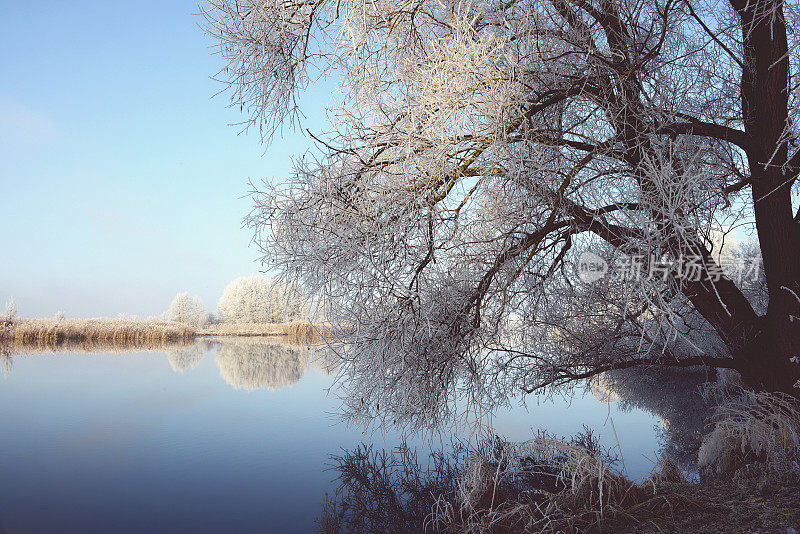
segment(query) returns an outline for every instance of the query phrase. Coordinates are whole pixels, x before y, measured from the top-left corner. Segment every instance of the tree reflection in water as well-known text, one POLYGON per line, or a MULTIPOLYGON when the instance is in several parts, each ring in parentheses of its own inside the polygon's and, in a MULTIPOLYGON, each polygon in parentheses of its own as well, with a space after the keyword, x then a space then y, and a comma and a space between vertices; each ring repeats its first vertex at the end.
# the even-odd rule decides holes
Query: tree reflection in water
POLYGON ((648 482, 638 486, 614 470, 615 460, 610 451, 603 450, 588 428, 570 440, 557 440, 545 434, 523 444, 510 444, 498 440, 474 450, 455 447, 452 456, 442 451, 433 451, 430 457, 419 461, 416 454, 405 445, 393 451, 374 450, 367 444, 331 457, 332 469, 338 476, 338 487, 333 495, 327 497, 318 521, 319 530, 326 533, 353 532, 466 532, 579 531, 574 522, 593 517, 602 517, 614 524, 613 510, 644 510, 655 501, 649 485, 683 482, 685 473, 696 473, 698 449, 712 409, 704 400, 703 387, 715 377, 702 370, 689 369, 669 370, 650 369, 599 374, 589 385, 591 393, 602 403, 616 403, 622 410, 644 410, 660 418, 662 426, 656 429, 661 445, 658 464, 648 482), (539 441, 561 444, 552 455, 514 458, 507 483, 499 474, 509 458, 497 452, 539 441), (596 510, 582 494, 590 487, 604 504, 596 510), (578 455, 577 468, 569 463, 563 451, 578 455), (599 480, 587 478, 587 472, 601 473, 599 480), (477 488, 485 492, 485 499, 473 497, 477 488), (476 475, 484 465, 488 474, 476 475), (483 528, 492 523, 493 529, 483 528))
POLYGON ((11 371, 13 367, 13 352, 11 347, 1 344, 0 345, 0 375, 7 376, 11 371))
POLYGON ((212 343, 205 341, 198 341, 192 345, 185 347, 175 348, 166 350, 167 357, 171 367, 174 371, 183 373, 185 371, 196 368, 201 362, 203 357, 210 347, 212 343))
POLYGON ((324 376, 331 376, 335 375, 338 369, 339 362, 339 358, 332 348, 324 344, 318 344, 309 346, 309 357, 311 365, 316 369, 324 376))
POLYGON ((598 399, 617 403, 622 410, 642 409, 660 418, 662 425, 656 431, 661 444, 660 457, 666 457, 684 469, 693 472, 697 470, 697 454, 712 408, 704 400, 702 392, 704 386, 715 379, 714 374, 700 368, 672 369, 653 369, 616 371, 599 376, 592 384, 592 391, 598 399))
POLYGON ((240 338, 236 339, 215 341, 215 360, 220 370, 220 374, 227 383, 237 389, 244 389, 250 391, 261 389, 276 390, 296 383, 308 369, 309 359, 309 351, 307 346, 283 344, 269 338, 240 338))

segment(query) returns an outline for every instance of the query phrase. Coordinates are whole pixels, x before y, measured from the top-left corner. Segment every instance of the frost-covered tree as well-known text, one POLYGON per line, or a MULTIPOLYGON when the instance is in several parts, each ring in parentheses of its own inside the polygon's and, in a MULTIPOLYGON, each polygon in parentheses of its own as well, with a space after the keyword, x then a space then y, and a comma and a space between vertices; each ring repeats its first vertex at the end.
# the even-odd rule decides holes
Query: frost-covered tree
POLYGON ((203 327, 209 323, 209 315, 202 301, 199 297, 193 297, 185 292, 176 295, 164 315, 165 320, 179 323, 196 328, 203 327))
POLYGON ((12 297, 5 303, 5 309, 4 313, 0 317, 0 321, 7 324, 12 324, 17 316, 17 308, 15 299, 12 297))
POLYGON ((268 140, 280 124, 298 118, 296 96, 319 74, 337 76, 343 89, 330 111, 331 130, 317 135, 318 151, 298 161, 289 182, 262 186, 249 221, 266 262, 298 280, 321 305, 342 339, 343 375, 352 415, 421 423, 447 415, 460 395, 486 406, 515 392, 528 392, 581 379, 612 368, 703 365, 737 369, 751 386, 793 392, 800 374, 800 211, 795 216, 792 196, 800 166, 797 80, 789 76, 800 68, 800 10, 797 3, 778 0, 311 0, 210 0, 203 5, 208 28, 225 63, 219 77, 229 84, 231 101, 268 140), (758 313, 738 281, 726 275, 712 247, 717 231, 745 225, 756 228, 769 300, 766 312, 758 313), (574 274, 580 252, 600 266, 605 261, 629 267, 623 275, 586 283, 574 274))
POLYGON ((258 276, 251 276, 234 279, 225 289, 218 303, 217 310, 219 318, 224 323, 280 323, 301 321, 308 318, 308 304, 305 297, 296 284, 258 276))

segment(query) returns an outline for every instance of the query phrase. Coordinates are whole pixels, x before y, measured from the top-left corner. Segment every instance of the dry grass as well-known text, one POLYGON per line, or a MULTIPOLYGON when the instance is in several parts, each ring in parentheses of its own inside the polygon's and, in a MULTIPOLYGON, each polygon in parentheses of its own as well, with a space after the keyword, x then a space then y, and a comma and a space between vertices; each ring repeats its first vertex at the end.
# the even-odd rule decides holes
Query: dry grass
POLYGON ((426 469, 405 444, 392 453, 374 451, 366 446, 333 458, 340 484, 333 497, 327 497, 318 524, 319 532, 368 534, 404 532, 448 534, 548 532, 553 533, 683 533, 793 532, 786 527, 800 525, 800 509, 797 505, 798 481, 794 479, 782 484, 746 486, 717 480, 701 484, 687 482, 674 464, 662 460, 651 477, 640 484, 635 484, 610 467, 590 440, 559 441, 544 436, 523 444, 503 447, 498 456, 496 446, 470 453, 461 448, 450 457, 434 452, 426 469))
POLYGON ((567 442, 546 437, 538 438, 505 449, 503 458, 493 461, 481 458, 474 461, 458 483, 458 507, 441 499, 433 509, 429 525, 437 532, 477 533, 490 532, 585 532, 620 531, 634 528, 648 518, 671 513, 675 509, 686 510, 700 505, 685 495, 663 493, 658 490, 666 480, 683 481, 675 465, 665 461, 644 485, 638 485, 608 464, 600 454, 578 442, 567 442), (526 492, 510 491, 515 480, 526 479, 537 481, 526 492))
POLYGON ((60 348, 80 348, 84 350, 101 349, 110 347, 119 348, 129 347, 144 348, 157 348, 169 344, 184 343, 194 340, 195 330, 177 323, 154 321, 143 321, 120 319, 37 319, 16 318, 0 325, 0 343, 14 347, 49 349, 60 348))
POLYGON ((299 343, 312 343, 321 341, 331 333, 324 325, 311 325, 306 322, 296 322, 294 323, 222 323, 210 325, 197 331, 199 336, 249 336, 282 337, 284 341, 299 343))
POLYGON ((732 392, 726 391, 713 416, 713 429, 703 439, 698 455, 699 464, 706 474, 727 476, 742 471, 742 467, 752 464, 757 468, 746 470, 757 474, 761 478, 800 472, 800 401, 784 394, 752 391, 738 388, 732 392))
POLYGON ((184 344, 191 341, 197 336, 249 336, 280 337, 282 342, 306 344, 322 341, 330 333, 326 327, 302 322, 278 324, 214 324, 198 330, 180 323, 164 321, 141 321, 133 319, 110 319, 104 318, 82 319, 14 318, 0 322, 0 343, 9 346, 38 350, 51 350, 61 348, 91 351, 104 349, 109 347, 123 349, 129 346, 136 348, 160 348, 172 344, 184 344))
POLYGON ((334 469, 339 472, 340 486, 332 498, 328 498, 318 521, 319 530, 326 533, 423 532, 457 534, 543 532, 636 532, 658 519, 695 513, 707 509, 708 503, 696 498, 676 467, 667 461, 661 462, 652 476, 641 484, 634 483, 613 467, 615 460, 601 449, 591 432, 587 431, 570 440, 559 440, 545 434, 525 443, 515 444, 499 441, 472 451, 457 447, 451 458, 443 453, 434 453, 427 470, 405 446, 392 453, 376 453, 366 446, 334 458, 334 469))

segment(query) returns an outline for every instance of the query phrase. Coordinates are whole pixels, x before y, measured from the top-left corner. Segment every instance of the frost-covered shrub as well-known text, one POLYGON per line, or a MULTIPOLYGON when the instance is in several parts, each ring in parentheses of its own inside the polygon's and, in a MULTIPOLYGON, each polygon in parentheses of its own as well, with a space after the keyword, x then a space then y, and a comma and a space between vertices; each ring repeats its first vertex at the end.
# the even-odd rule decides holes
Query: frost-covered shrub
POLYGON ((15 301, 12 296, 6 303, 4 314, 0 315, 0 322, 5 323, 12 323, 17 316, 17 310, 15 301))
POLYGON ((224 323, 279 323, 299 321, 305 320, 308 316, 308 305, 305 297, 296 284, 283 282, 275 279, 269 279, 257 276, 242 277, 232 281, 225 289, 219 301, 217 309, 220 321, 224 323))
POLYGON ((165 320, 179 323, 196 328, 205 326, 209 321, 209 315, 204 305, 199 297, 192 297, 187 292, 177 294, 164 315, 165 320))

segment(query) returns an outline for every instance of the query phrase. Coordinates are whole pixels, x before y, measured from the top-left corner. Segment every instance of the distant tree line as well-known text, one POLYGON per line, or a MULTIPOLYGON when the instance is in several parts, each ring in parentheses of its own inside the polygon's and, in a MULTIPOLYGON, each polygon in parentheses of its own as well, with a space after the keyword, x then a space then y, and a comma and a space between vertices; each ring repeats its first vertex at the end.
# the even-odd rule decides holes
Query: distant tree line
POLYGON ((200 298, 184 292, 177 294, 164 314, 165 320, 181 323, 197 328, 216 322, 225 323, 284 323, 300 321, 308 317, 309 307, 307 299, 300 288, 294 283, 257 276, 237 278, 229 283, 218 302, 216 316, 208 311, 200 298))

